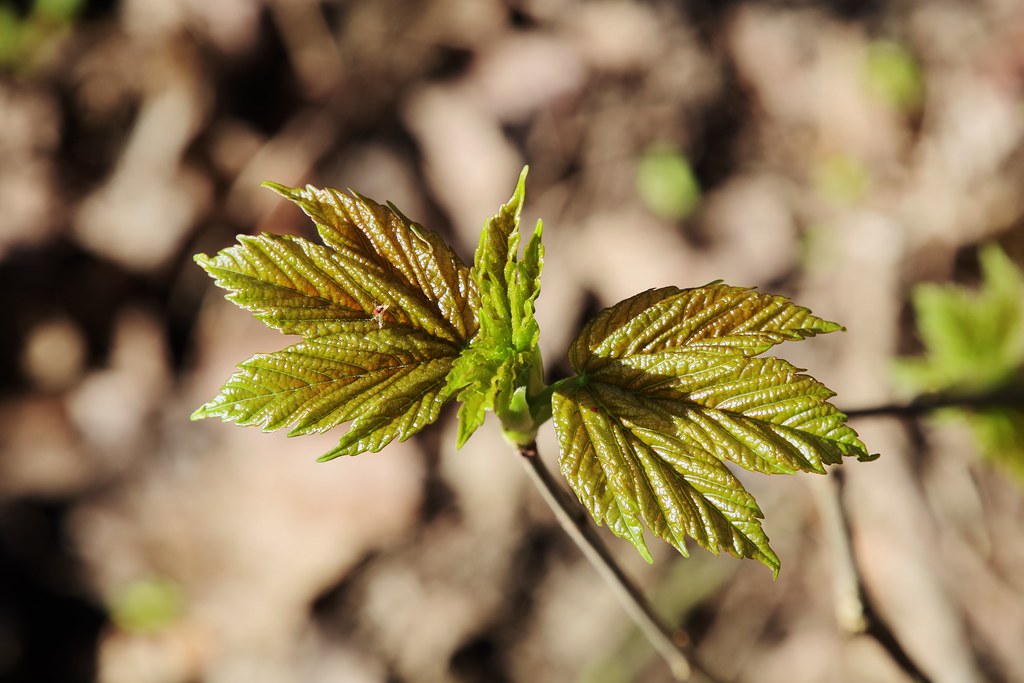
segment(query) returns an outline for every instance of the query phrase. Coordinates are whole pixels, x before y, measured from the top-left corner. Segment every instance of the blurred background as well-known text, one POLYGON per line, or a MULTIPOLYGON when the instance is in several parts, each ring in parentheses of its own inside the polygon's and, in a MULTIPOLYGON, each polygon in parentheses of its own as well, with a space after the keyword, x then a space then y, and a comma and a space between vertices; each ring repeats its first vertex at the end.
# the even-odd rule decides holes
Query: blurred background
MULTIPOLYGON (((590 314, 648 287, 701 285, 716 279, 787 295, 849 330, 781 350, 836 391, 841 410, 887 405, 936 387, 900 385, 893 359, 926 353, 911 302, 919 282, 979 283, 978 246, 996 241, 1018 265, 1024 251, 1024 4, 1017 0, 787 1, 371 0, 6 0, 0 6, 0 436, 0 681, 127 683, 668 681, 670 675, 557 524, 490 422, 460 453, 454 450, 454 412, 411 441, 356 458, 316 464, 338 435, 292 439, 187 416, 218 390, 238 361, 289 342, 224 300, 190 257, 228 247, 239 232, 314 234, 299 210, 257 185, 264 180, 354 188, 441 232, 469 260, 482 224, 512 192, 520 167, 530 165, 524 221, 544 218, 547 260, 538 312, 550 378, 566 374, 565 347, 590 314)), ((1024 681, 1024 503, 1021 480, 988 459, 964 423, 883 414, 851 421, 879 461, 844 465, 838 478, 743 476, 766 514, 765 527, 784 566, 777 581, 759 564, 695 550, 689 560, 659 545, 652 567, 611 535, 609 545, 666 618, 689 631, 693 657, 722 682, 910 681, 908 671, 873 637, 850 634, 850 570, 837 529, 848 528, 865 593, 909 660, 933 681, 1024 681)), ((543 431, 541 454, 555 468, 554 436, 543 431)), ((1015 315, 1013 296, 994 319, 1015 315)))

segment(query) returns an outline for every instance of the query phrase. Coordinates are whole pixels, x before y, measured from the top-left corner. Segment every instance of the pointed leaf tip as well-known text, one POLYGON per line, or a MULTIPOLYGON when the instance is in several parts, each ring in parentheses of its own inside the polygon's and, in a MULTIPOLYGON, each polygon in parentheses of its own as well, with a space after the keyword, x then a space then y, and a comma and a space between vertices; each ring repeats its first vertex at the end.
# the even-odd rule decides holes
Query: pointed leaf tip
POLYGON ((293 188, 273 181, 265 181, 260 184, 260 187, 266 188, 287 199, 293 202, 299 202, 301 199, 301 190, 297 188, 293 188))
POLYGON ((525 195, 525 185, 529 170, 529 165, 524 165, 519 176, 515 190, 513 194, 512 199, 517 201, 521 204, 523 202, 525 195))

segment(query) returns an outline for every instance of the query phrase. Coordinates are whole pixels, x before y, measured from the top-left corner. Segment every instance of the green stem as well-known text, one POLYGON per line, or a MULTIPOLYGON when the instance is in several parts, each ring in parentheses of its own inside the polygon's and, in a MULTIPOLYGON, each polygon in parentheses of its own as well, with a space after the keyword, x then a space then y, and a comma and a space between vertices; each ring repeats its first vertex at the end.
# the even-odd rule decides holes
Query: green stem
POLYGON ((629 579, 613 558, 582 510, 571 501, 546 468, 538 455, 536 443, 517 448, 524 465, 563 528, 581 550, 587 559, 607 582, 642 632, 668 664, 674 678, 679 681, 689 681, 693 668, 678 644, 688 641, 685 633, 672 629, 661 621, 641 592, 629 579))
POLYGON ((581 381, 577 375, 572 377, 564 378, 544 387, 538 392, 530 396, 529 400, 535 423, 538 427, 552 418, 552 398, 555 392, 568 383, 581 381))

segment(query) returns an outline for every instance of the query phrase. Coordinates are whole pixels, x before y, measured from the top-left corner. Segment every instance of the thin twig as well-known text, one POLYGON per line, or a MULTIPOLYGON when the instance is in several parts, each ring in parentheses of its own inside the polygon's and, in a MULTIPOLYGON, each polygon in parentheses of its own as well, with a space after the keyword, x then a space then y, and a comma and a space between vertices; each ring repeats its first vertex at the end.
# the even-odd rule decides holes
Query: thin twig
POLYGON ((887 623, 878 615, 870 599, 864 598, 864 613, 867 624, 865 634, 873 638, 889 655, 897 666, 916 683, 931 683, 931 679, 922 671, 908 654, 899 640, 890 629, 887 623))
POLYGON ((843 411, 849 418, 877 417, 915 417, 945 408, 980 409, 1017 406, 1024 406, 1024 387, 1007 387, 982 394, 968 395, 944 394, 931 394, 922 396, 906 403, 895 403, 843 411))
POLYGON ((659 619, 642 593, 629 579, 616 562, 580 507, 571 501, 544 465, 537 453, 536 443, 518 449, 525 467, 563 528, 610 586, 642 632, 668 664, 675 679, 681 681, 689 680, 694 669, 710 681, 710 676, 688 661, 680 646, 688 640, 683 632, 672 629, 659 619))

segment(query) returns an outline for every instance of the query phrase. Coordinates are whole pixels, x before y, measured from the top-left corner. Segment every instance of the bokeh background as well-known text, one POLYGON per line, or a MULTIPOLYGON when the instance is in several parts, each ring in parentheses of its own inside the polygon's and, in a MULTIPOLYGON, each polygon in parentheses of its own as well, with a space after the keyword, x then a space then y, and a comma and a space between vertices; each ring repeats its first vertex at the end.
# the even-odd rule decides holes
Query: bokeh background
MULTIPOLYGON (((305 217, 258 182, 352 187, 443 233, 468 261, 482 223, 510 194, 521 166, 530 164, 525 221, 543 217, 548 255, 538 313, 550 378, 567 372, 563 349, 589 315, 647 287, 700 285, 715 279, 788 295, 849 329, 783 351, 837 391, 836 405, 851 410, 902 400, 890 372, 895 356, 918 352, 909 293, 919 281, 976 281, 976 246, 994 239, 1019 260, 1024 251, 1024 6, 1019 0, 784 1, 372 0, 24 0, 0 4, 0 663, 0 681, 126 683, 668 681, 669 674, 561 530, 490 423, 460 453, 454 450, 454 413, 411 441, 353 459, 315 464, 337 436, 288 438, 214 422, 190 423, 187 415, 217 391, 237 361, 288 342, 225 301, 190 257, 230 246, 236 234, 266 230, 314 237, 305 217)), ((689 631, 693 656, 721 682, 911 681, 877 639, 845 633, 848 571, 835 531, 838 499, 867 594, 909 658, 933 681, 1024 681, 1024 502, 1021 485, 981 459, 967 432, 954 425, 884 416, 852 422, 880 460, 843 466, 841 497, 825 477, 746 477, 784 567, 777 582, 758 564, 696 550, 688 560, 661 546, 651 567, 610 535, 610 546, 667 619, 689 631)), ((553 434, 544 429, 541 454, 555 468, 553 434)))

